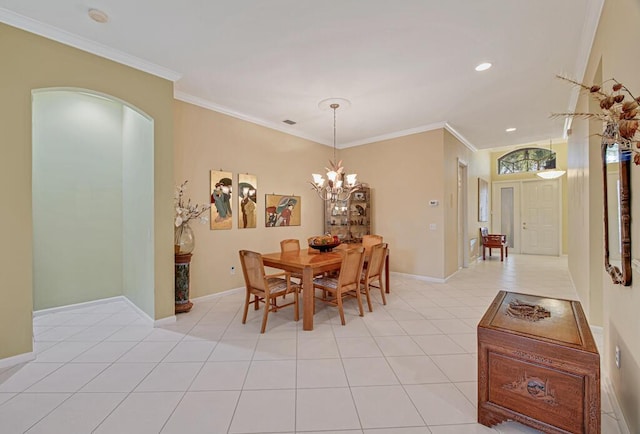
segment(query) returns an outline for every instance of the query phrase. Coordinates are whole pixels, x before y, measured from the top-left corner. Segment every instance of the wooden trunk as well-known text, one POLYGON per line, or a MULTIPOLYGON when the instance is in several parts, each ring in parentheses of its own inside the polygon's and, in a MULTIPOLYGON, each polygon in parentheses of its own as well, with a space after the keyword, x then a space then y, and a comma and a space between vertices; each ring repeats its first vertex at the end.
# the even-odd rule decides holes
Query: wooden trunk
POLYGON ((514 420, 547 433, 600 433, 600 361, 597 349, 583 311, 579 302, 500 291, 478 325, 478 422, 489 427, 507 420, 514 420))

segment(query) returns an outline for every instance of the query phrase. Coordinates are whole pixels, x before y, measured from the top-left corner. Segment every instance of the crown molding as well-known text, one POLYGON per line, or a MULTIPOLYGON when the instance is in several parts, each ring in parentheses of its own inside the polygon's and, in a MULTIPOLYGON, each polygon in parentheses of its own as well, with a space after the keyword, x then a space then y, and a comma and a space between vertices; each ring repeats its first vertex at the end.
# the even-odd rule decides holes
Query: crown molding
MULTIPOLYGON (((590 0, 588 3, 581 34, 580 42, 575 65, 576 81, 583 82, 587 67, 590 54, 597 31, 598 25, 604 5, 604 0, 590 0)), ((571 92, 568 104, 568 112, 574 112, 576 108, 579 96, 579 88, 574 86, 571 92)), ((563 137, 568 138, 568 131, 571 127, 572 119, 566 118, 564 126, 563 137)))
POLYGON ((363 145, 381 141, 388 140, 428 131, 444 128, 446 124, 444 121, 432 124, 426 125, 413 128, 376 136, 375 136, 342 144, 337 148, 341 149, 363 145))
POLYGON ((226 115, 245 121, 285 133, 294 136, 321 144, 327 146, 332 147, 332 144, 313 136, 300 133, 294 129, 283 126, 235 111, 229 108, 211 102, 211 101, 183 92, 174 90, 174 98, 181 101, 185 102, 226 115))
POLYGON ((462 143, 470 150, 475 153, 479 150, 469 141, 449 124, 447 123, 446 122, 444 128, 455 137, 462 143))
POLYGON ((180 78, 181 74, 172 70, 93 41, 30 18, 24 16, 11 11, 4 8, 0 8, 0 22, 38 35, 84 51, 142 71, 168 80, 174 82, 180 78))

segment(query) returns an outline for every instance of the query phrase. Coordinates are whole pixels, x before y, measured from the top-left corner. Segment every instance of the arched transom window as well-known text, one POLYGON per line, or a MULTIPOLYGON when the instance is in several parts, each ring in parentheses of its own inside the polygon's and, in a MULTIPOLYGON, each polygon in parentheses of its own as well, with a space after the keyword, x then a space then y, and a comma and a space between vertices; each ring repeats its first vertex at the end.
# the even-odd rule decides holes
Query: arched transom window
POLYGON ((498 159, 498 174, 506 174, 526 172, 534 172, 556 168, 556 153, 549 149, 537 148, 521 148, 506 154, 498 159))

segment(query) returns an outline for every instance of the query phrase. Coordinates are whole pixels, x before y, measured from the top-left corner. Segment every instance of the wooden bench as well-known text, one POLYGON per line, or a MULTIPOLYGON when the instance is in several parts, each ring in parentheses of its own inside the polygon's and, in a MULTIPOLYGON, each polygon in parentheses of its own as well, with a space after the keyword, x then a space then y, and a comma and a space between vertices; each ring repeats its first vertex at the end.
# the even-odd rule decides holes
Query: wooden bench
POLYGON ((491 248, 499 248, 501 253, 501 261, 503 261, 505 256, 508 257, 508 245, 506 239, 506 235, 498 234, 488 234, 488 228, 482 227, 480 230, 482 242, 482 247, 483 251, 482 255, 484 260, 486 260, 486 249, 489 248, 489 256, 491 256, 491 248))

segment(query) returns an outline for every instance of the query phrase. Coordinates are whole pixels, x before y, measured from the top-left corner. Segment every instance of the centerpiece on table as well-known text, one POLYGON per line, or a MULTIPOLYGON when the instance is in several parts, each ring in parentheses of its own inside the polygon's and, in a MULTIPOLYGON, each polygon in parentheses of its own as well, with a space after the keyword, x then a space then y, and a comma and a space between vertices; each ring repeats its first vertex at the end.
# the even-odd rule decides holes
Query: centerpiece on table
POLYGON ((333 248, 338 246, 341 242, 337 236, 332 236, 327 233, 327 234, 320 236, 311 237, 309 240, 309 246, 322 252, 332 251, 333 248))
POLYGON ((190 264, 192 253, 195 247, 195 239, 194 234, 189 224, 190 220, 197 219, 202 223, 209 222, 205 213, 210 207, 210 203, 202 206, 196 204, 192 204, 190 199, 185 201, 184 195, 186 188, 187 181, 186 181, 176 188, 175 200, 174 241, 175 265, 175 313, 187 312, 192 308, 193 303, 189 301, 189 289, 190 285, 189 272, 190 264))

